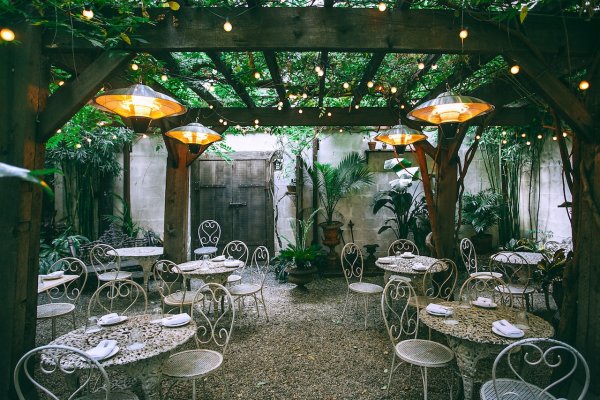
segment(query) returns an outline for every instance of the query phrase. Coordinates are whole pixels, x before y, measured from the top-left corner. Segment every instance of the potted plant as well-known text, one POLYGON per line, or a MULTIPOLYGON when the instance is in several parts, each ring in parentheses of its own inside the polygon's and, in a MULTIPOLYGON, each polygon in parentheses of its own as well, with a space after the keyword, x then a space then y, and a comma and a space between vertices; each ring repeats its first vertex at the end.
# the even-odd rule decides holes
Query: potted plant
POLYGON ((534 272, 534 278, 540 285, 544 294, 547 309, 550 310, 549 298, 550 290, 552 286, 552 296, 559 310, 561 310, 563 298, 563 277, 565 268, 572 262, 573 255, 572 251, 567 252, 565 249, 559 249, 555 252, 541 251, 544 255, 544 259, 538 263, 537 268, 534 272))
POLYGON ((376 144, 378 143, 371 139, 367 142, 369 151, 373 151, 376 150, 376 144))
POLYGON ((326 220, 320 225, 323 230, 324 238, 323 243, 331 249, 328 255, 328 264, 333 267, 337 266, 338 258, 334 249, 340 242, 339 231, 343 223, 334 219, 334 214, 339 201, 344 198, 368 185, 373 184, 373 175, 369 170, 365 158, 360 156, 358 153, 354 152, 347 155, 335 166, 325 163, 315 163, 313 167, 308 167, 308 171, 314 187, 319 191, 319 199, 323 208, 326 220))
POLYGON ((472 226, 476 234, 470 238, 479 252, 486 253, 491 252, 492 248, 492 235, 486 232, 499 221, 501 215, 502 199, 501 194, 495 192, 490 189, 486 189, 476 194, 465 193, 462 202, 462 220, 463 224, 472 226))
POLYGON ((320 248, 317 244, 308 245, 307 241, 307 237, 313 223, 313 216, 320 210, 315 210, 307 220, 292 220, 290 224, 294 233, 294 242, 284 237, 284 239, 287 243, 286 247, 280 251, 278 258, 283 263, 287 264, 288 282, 293 283, 301 287, 313 280, 316 269, 312 263, 320 252, 320 248))

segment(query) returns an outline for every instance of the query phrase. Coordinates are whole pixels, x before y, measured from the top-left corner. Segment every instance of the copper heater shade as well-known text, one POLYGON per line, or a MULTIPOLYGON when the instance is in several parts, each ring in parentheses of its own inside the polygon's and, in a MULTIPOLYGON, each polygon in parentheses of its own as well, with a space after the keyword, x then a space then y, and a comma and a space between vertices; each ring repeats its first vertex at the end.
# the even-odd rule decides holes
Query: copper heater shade
POLYGON ((216 132, 199 123, 190 123, 190 124, 172 129, 165 133, 165 135, 188 145, 207 145, 222 140, 222 136, 216 132))
POLYGON ((404 125, 400 124, 380 133, 376 136, 375 136, 374 140, 378 141, 395 146, 405 146, 422 140, 426 140, 427 136, 423 135, 420 131, 410 128, 404 125))
POLYGON ((98 108, 114 113, 126 118, 142 118, 155 120, 156 119, 184 114, 187 110, 186 107, 167 95, 160 93, 145 85, 139 84, 135 84, 126 88, 112 90, 104 93, 94 98, 94 105, 99 106, 98 108))
POLYGON ((494 110, 494 106, 482 100, 473 97, 458 95, 452 92, 444 92, 435 98, 420 105, 408 113, 409 119, 425 121, 437 125, 445 123, 461 123, 469 120, 477 116, 485 114, 494 110))

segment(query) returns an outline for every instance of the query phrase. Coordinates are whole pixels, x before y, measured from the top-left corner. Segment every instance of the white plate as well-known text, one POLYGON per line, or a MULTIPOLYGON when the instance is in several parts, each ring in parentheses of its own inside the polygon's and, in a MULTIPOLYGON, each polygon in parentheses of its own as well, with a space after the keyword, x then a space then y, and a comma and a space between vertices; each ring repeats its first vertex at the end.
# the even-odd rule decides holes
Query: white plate
POLYGON ((447 314, 449 313, 438 313, 432 312, 428 310, 426 310, 428 314, 435 316, 439 316, 443 317, 448 316, 452 316, 453 314, 454 313, 447 314))
POLYGON ((382 264, 388 264, 393 262, 393 258, 389 257, 382 257, 377 260, 377 261, 382 264))
POLYGON ((164 321, 161 325, 165 327, 173 328, 180 327, 184 326, 190 323, 191 320, 178 324, 165 324, 164 321))
POLYGON ((100 359, 98 359, 95 361, 101 362, 108 359, 112 357, 118 353, 120 349, 118 345, 116 346, 115 346, 111 352, 112 353, 110 353, 104 357, 100 359))
POLYGON ((399 256, 402 258, 407 259, 411 259, 416 257, 416 255, 412 254, 409 255, 403 254, 399 256))
POLYGON ((219 256, 212 258, 211 261, 216 262, 226 261, 225 260, 227 259, 223 256, 219 256))
POLYGON ((42 280, 54 280, 62 278, 64 275, 64 271, 58 271, 58 273, 56 272, 42 276, 42 280))
POLYGON ((414 271, 423 272, 427 271, 428 267, 424 266, 413 266, 411 267, 414 271))
POLYGON ((229 268, 237 268, 240 264, 241 263, 237 260, 233 260, 235 261, 226 261, 222 264, 226 267, 229 268))
POLYGON ((195 270, 199 268, 197 265, 193 265, 195 266, 176 267, 182 272, 187 272, 195 270))
POLYGON ((480 303, 476 301, 472 301, 471 304, 477 307, 489 309, 492 309, 497 308, 497 304, 495 303, 488 304, 482 303, 480 303))
POLYGON ((492 326, 492 332, 500 336, 511 339, 518 339, 523 337, 524 336, 524 332, 523 332, 519 335, 506 335, 497 330, 496 328, 492 326))
POLYGON ((98 325, 103 326, 111 326, 119 324, 129 319, 128 318, 127 316, 121 316, 116 319, 108 323, 104 322, 98 321, 98 325))

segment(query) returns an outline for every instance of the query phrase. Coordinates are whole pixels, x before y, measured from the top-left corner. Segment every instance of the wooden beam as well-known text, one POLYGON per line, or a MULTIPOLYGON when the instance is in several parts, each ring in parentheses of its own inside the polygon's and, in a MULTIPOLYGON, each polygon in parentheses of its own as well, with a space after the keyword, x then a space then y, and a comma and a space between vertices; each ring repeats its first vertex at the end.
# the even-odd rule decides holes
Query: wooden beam
POLYGON ((215 65, 216 69, 223 75, 228 83, 248 108, 255 108, 254 102, 248 93, 245 87, 239 82, 231 68, 231 67, 226 64, 222 58, 222 53, 215 51, 207 51, 206 53, 211 59, 215 65))
MULTIPOLYGON (((183 124, 195 121, 197 115, 200 123, 209 126, 220 126, 219 118, 229 121, 229 125, 254 126, 254 121, 258 118, 260 126, 381 126, 385 125, 390 126, 398 123, 398 113, 390 107, 363 107, 356 110, 348 110, 348 108, 327 108, 327 111, 332 113, 331 117, 321 114, 321 109, 317 107, 310 107, 292 108, 280 111, 275 108, 263 107, 251 109, 227 107, 220 109, 218 114, 208 108, 192 109, 181 119, 183 124), (302 109, 302 115, 298 111, 302 109)), ((533 115, 538 114, 535 109, 522 107, 518 108, 499 108, 489 125, 515 126, 529 124, 533 115)), ((476 125, 480 123, 481 118, 477 118, 472 124, 476 125)))
POLYGON ((265 58, 267 66, 269 70, 271 78, 273 82, 274 87, 278 95, 280 103, 283 103, 283 108, 286 109, 290 108, 290 103, 287 97, 285 87, 283 82, 281 76, 280 70, 277 62, 276 53, 273 51, 264 51, 263 54, 265 58))
POLYGON ((60 87, 48 100, 47 106, 40 115, 37 133, 40 141, 45 141, 51 136, 61 127, 84 105, 97 93, 102 86, 105 80, 121 68, 124 64, 128 62, 133 58, 134 54, 130 52, 114 51, 106 51, 94 62, 90 65, 74 80, 60 87))
POLYGON ((329 62, 328 59, 328 51, 322 51, 320 58, 320 66, 324 74, 320 77, 319 81, 318 108, 322 108, 324 104, 324 98, 326 89, 325 85, 326 81, 326 76, 329 62))
MULTIPOLYGON (((325 51, 433 53, 471 54, 478 53, 530 52, 528 46, 501 29, 491 29, 488 23, 479 21, 465 14, 464 21, 451 10, 436 10, 414 9, 383 13, 373 9, 315 7, 297 8, 288 7, 226 8, 182 8, 176 12, 163 9, 150 10, 153 21, 160 14, 166 16, 158 24, 136 30, 136 35, 145 41, 134 41, 131 46, 121 43, 118 47, 138 52, 173 51, 325 51), (222 15, 236 15, 236 27, 230 32, 224 32, 222 15), (471 39, 461 42, 457 35, 463 23, 469 27, 471 39), (179 23, 172 24, 174 17, 179 23)), ((566 48, 570 56, 593 55, 600 30, 598 20, 585 21, 580 17, 560 17, 529 15, 524 24, 531 42, 543 53, 567 55, 566 48)), ((97 49, 84 39, 73 38, 68 34, 53 35, 51 31, 47 36, 46 52, 68 52, 91 51, 97 49)), ((499 15, 488 13, 487 17, 493 21, 499 15)))
POLYGON ((373 54, 366 67, 362 77, 358 85, 354 90, 354 96, 351 102, 351 108, 355 108, 356 105, 359 105, 363 97, 368 91, 368 82, 372 80, 380 66, 386 54, 385 52, 377 52, 373 54))

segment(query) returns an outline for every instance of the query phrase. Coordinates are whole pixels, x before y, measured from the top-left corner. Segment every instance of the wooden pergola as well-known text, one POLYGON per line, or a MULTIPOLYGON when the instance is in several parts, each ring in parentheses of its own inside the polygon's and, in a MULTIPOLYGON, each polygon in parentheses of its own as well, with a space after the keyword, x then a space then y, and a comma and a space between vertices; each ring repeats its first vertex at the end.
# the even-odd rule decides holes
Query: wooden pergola
MULTIPOLYGON (((533 90, 563 122, 574 132, 572 158, 567 153, 563 136, 557 135, 573 199, 573 236, 576 260, 566 279, 567 296, 563 308, 559 337, 575 344, 589 362, 593 376, 600 373, 600 269, 594 249, 600 237, 600 82, 599 59, 600 19, 585 21, 579 16, 554 16, 550 7, 528 16, 524 25, 494 22, 494 13, 467 12, 460 18, 454 10, 411 9, 409 1, 398 1, 396 7, 385 12, 369 9, 334 7, 334 0, 325 0, 325 6, 303 8, 261 7, 252 0, 248 0, 248 8, 236 18, 234 30, 224 35, 222 14, 232 13, 232 9, 182 7, 179 11, 149 10, 151 15, 167 14, 161 23, 135 32, 143 41, 99 52, 97 47, 59 32, 44 32, 38 27, 23 25, 14 28, 21 43, 17 46, 0 46, 0 111, 3 123, 0 127, 0 161, 30 169, 40 169, 44 165, 46 141, 108 82, 114 87, 128 85, 120 75, 137 53, 147 53, 164 62, 169 71, 176 73, 182 69, 172 52, 205 52, 246 107, 229 108, 199 84, 189 87, 212 108, 193 109, 186 115, 161 122, 162 130, 200 118, 204 123, 224 132, 218 118, 236 121, 242 126, 253 125, 256 118, 262 126, 354 126, 395 125, 399 118, 413 125, 399 106, 406 91, 429 71, 442 54, 469 54, 472 70, 499 55, 522 67, 518 79, 533 90), (325 73, 319 79, 318 107, 304 108, 301 115, 290 104, 275 53, 283 51, 297 52, 318 51, 325 73), (367 93, 367 82, 372 80, 387 53, 428 53, 424 65, 384 107, 356 107, 367 93), (327 108, 332 117, 322 115, 326 85, 328 57, 330 52, 365 52, 372 53, 348 108, 327 108), (249 52, 263 52, 282 109, 257 106, 245 86, 239 82, 221 52, 249 52), (592 85, 584 97, 564 79, 567 59, 585 74, 592 85), (80 73, 49 97, 49 65, 80 73), (457 34, 462 26, 468 26, 471 39, 461 42, 457 34), (170 23, 172 15, 179 23, 170 23)), ((2 301, 3 328, 0 337, 8 352, 0 361, 0 398, 11 398, 11 373, 19 357, 34 345, 36 321, 36 294, 42 194, 40 189, 28 183, 5 179, 0 187, 0 209, 4 210, 0 225, 0 249, 4 259, 2 301)), ((438 201, 427 197, 438 257, 449 256, 454 250, 454 219, 458 190, 457 179, 465 172, 458 159, 458 151, 467 131, 464 125, 452 139, 440 141, 436 148, 427 142, 415 146, 421 170, 427 172, 426 156, 432 158, 438 167, 437 185, 438 201)), ((166 181, 164 229, 165 252, 174 262, 186 259, 188 231, 189 166, 205 149, 192 154, 188 147, 165 137, 168 154, 166 181)), ((491 81, 468 93, 496 105, 496 111, 488 117, 475 119, 468 125, 525 125, 537 111, 526 98, 502 81, 491 81)), ((417 102, 427 101, 462 79, 457 70, 417 102)), ((430 190, 429 174, 424 173, 423 187, 430 190)), ((593 387, 598 391, 600 383, 596 380, 593 387)))

